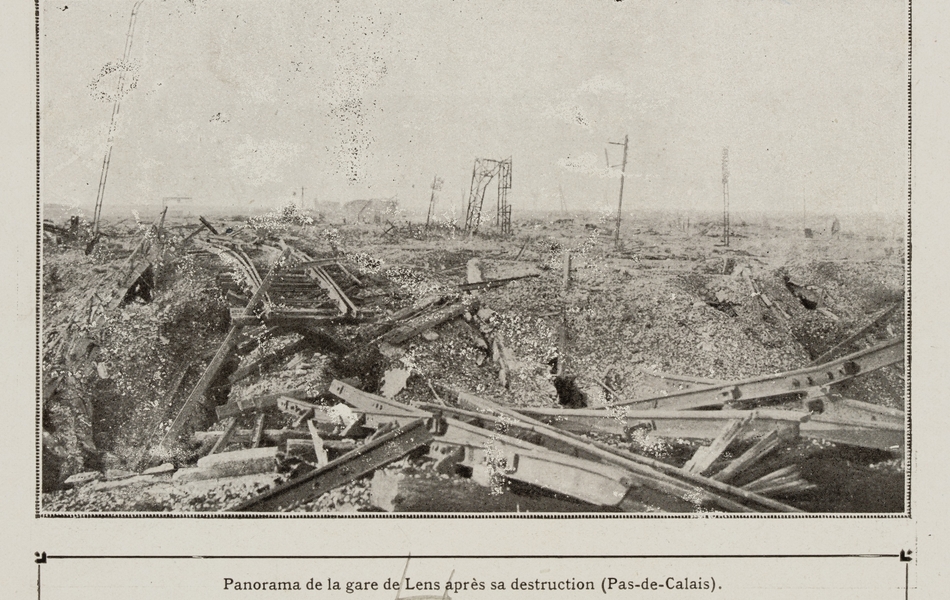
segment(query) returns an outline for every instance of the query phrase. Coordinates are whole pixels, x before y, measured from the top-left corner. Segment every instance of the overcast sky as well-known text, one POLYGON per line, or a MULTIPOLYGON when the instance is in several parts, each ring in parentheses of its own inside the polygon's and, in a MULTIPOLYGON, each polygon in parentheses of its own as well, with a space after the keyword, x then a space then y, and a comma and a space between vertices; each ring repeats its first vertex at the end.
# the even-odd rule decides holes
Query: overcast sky
MULTIPOLYGON (((126 69, 135 87, 122 96, 105 203, 158 203, 165 196, 188 196, 206 204, 268 207, 291 200, 305 186, 307 199, 343 201, 359 198, 397 196, 404 207, 425 209, 433 175, 444 178, 437 211, 457 210, 469 185, 474 158, 513 158, 513 209, 560 209, 562 192, 568 209, 606 210, 615 206, 619 180, 606 166, 605 143, 630 138, 624 206, 718 210, 721 205, 721 153, 728 146, 733 210, 801 211, 803 195, 815 212, 896 211, 906 206, 907 152, 907 5, 899 0, 773 1, 500 0, 330 1, 145 0, 138 12, 129 65, 121 65, 133 0, 61 0, 43 5, 41 45, 43 200, 91 208, 95 202, 119 71, 126 69)), ((622 147, 609 146, 611 163, 620 164, 622 147)))

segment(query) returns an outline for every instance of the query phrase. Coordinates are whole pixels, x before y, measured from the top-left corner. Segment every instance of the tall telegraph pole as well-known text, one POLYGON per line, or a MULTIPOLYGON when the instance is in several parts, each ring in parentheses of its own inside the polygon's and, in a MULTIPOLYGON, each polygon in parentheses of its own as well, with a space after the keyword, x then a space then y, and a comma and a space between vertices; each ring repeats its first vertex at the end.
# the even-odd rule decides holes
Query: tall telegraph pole
POLYGON ((723 212, 723 244, 728 247, 730 244, 730 238, 731 234, 730 230, 729 197, 728 183, 729 177, 728 152, 728 148, 724 148, 722 152, 722 174, 723 196, 724 207, 723 212))
POLYGON ((623 143, 617 142, 607 142, 614 145, 623 145, 623 159, 621 167, 621 177, 616 224, 615 233, 615 245, 619 247, 620 243, 620 232, 622 216, 622 206, 625 175, 625 169, 627 161, 628 151, 628 135, 625 135, 623 143))

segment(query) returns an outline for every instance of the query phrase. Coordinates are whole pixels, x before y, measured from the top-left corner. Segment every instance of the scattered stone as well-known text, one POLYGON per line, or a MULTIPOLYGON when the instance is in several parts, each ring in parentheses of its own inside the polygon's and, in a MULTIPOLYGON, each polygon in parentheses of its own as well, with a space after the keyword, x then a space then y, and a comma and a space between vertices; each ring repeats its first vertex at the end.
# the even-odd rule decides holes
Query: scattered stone
POLYGON ((430 330, 423 333, 421 337, 427 341, 435 341, 439 339, 439 334, 430 330))
POLYGON ((454 475, 457 465, 464 460, 465 452, 464 447, 434 442, 430 446, 430 450, 429 455, 436 459, 432 469, 437 473, 448 475, 454 475))
POLYGON ((471 258, 467 264, 467 283, 478 283, 483 281, 483 276, 480 259, 476 258, 471 258))
POLYGON ((175 471, 176 467, 171 463, 163 463, 163 464, 147 469, 142 472, 143 475, 157 475, 171 473, 175 471))
POLYGON ((147 476, 137 476, 133 477, 116 480, 96 481, 88 485, 88 489, 96 491, 101 491, 127 487, 133 485, 151 482, 151 478, 147 476))
POLYGON ((197 464, 198 468, 208 472, 209 478, 230 477, 249 474, 270 472, 276 470, 278 447, 272 446, 212 454, 199 459, 197 464))
POLYGON ((89 472, 83 472, 72 475, 65 480, 64 485, 73 485, 78 486, 101 478, 102 474, 97 471, 91 471, 89 472))
POLYGON ((173 474, 172 479, 173 481, 186 482, 212 478, 207 475, 207 471, 203 469, 195 467, 190 467, 188 468, 183 468, 179 469, 173 474))
POLYGON ((407 369, 398 368, 394 368, 384 372, 383 384, 379 394, 386 398, 392 399, 405 388, 411 372, 407 369))
POLYGON ((394 360, 398 360, 405 356, 406 352, 404 348, 393 345, 388 342, 383 341, 380 342, 378 347, 381 354, 387 358, 394 360))
POLYGON ((359 417, 348 405, 341 403, 327 409, 327 413, 334 422, 338 424, 339 429, 344 430, 350 429, 359 419, 359 417))
POLYGON ((109 481, 113 481, 131 478, 137 475, 137 473, 130 471, 118 469, 107 469, 104 474, 104 478, 109 481))
POLYGON ((483 307, 477 311, 476 315, 480 320, 488 322, 497 312, 487 307, 483 307))

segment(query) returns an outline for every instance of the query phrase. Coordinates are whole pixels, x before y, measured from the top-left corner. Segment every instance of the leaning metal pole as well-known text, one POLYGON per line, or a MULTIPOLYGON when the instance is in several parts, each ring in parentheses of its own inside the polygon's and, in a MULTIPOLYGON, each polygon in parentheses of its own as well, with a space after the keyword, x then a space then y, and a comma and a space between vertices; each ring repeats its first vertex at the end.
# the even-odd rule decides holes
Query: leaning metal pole
POLYGON ((728 247, 730 244, 731 231, 730 233, 730 215, 728 182, 729 176, 728 153, 728 148, 724 148, 722 154, 722 174, 723 196, 723 244, 728 247))
MULTIPOLYGON (((620 243, 620 234, 622 215, 622 209, 623 195, 625 176, 625 169, 627 161, 628 151, 628 135, 625 135, 623 146, 624 148, 621 172, 621 177, 615 233, 615 246, 619 247, 620 243)), ((615 145, 620 145, 620 142, 608 142, 615 145)))
POLYGON ((131 13, 123 59, 123 65, 119 70, 117 86, 110 123, 108 135, 108 145, 102 165, 94 213, 93 235, 98 236, 101 211, 114 142, 117 118, 120 111, 121 103, 125 81, 125 71, 130 57, 136 19, 139 8, 145 0, 138 0, 133 6, 131 13))

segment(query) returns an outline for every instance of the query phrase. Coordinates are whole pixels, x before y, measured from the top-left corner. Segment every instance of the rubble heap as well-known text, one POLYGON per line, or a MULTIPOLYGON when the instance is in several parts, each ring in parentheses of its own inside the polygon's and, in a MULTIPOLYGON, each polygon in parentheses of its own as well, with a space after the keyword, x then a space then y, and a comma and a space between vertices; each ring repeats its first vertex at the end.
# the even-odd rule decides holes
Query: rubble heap
MULTIPOLYGON (((125 511, 704 512, 900 511, 903 504, 903 270, 896 260, 864 263, 757 255, 685 236, 675 244, 616 249, 595 226, 575 232, 529 230, 512 240, 466 237, 449 228, 402 232, 395 226, 331 228, 291 211, 241 223, 156 224, 106 228, 91 241, 78 224, 45 229, 43 305, 43 511, 125 511), (880 501, 857 505, 853 490, 862 485, 884 486, 880 501)), ((665 238, 653 230, 637 239, 665 238)))

